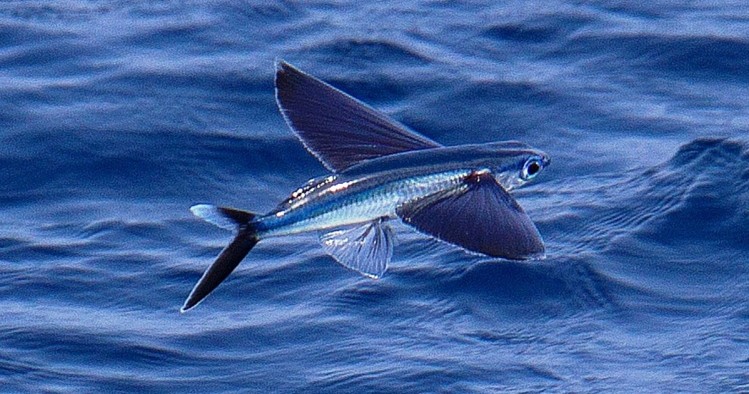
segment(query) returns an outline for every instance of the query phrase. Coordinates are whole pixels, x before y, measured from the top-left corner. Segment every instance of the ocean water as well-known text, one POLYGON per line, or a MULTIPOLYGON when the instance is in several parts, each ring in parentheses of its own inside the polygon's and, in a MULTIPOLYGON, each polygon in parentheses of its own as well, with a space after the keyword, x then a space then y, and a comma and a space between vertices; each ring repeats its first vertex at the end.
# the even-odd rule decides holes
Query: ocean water
POLYGON ((262 2, 240 1, 25 1, 0 2, 0 391, 5 392, 571 392, 749 392, 749 9, 744 2, 512 1, 262 2), (195 310, 180 315, 179 307, 203 271, 229 240, 231 235, 192 217, 187 208, 196 203, 216 203, 260 212, 268 210, 308 179, 326 172, 297 142, 275 109, 272 62, 280 57, 356 96, 433 139, 447 145, 517 139, 550 153, 553 164, 531 184, 515 193, 546 240, 548 256, 544 261, 511 262, 472 255, 399 226, 395 257, 386 276, 374 282, 342 268, 323 253, 314 234, 261 242, 228 280, 195 310))

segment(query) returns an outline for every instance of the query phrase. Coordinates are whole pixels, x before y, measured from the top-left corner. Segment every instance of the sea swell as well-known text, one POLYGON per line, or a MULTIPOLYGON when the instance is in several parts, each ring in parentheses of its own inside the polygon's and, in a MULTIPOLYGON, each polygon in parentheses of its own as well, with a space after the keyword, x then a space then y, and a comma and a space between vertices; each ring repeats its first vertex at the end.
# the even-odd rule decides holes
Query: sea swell
POLYGON ((0 3, 0 306, 0 391, 233 391, 400 392, 639 391, 738 392, 747 391, 749 262, 749 113, 745 102, 747 29, 744 4, 582 3, 555 1, 548 4, 407 2, 377 4, 204 2, 69 2, 64 5, 30 1, 0 3), (188 208, 198 202, 266 212, 301 184, 327 172, 293 136, 278 113, 273 94, 273 63, 280 57, 346 91, 444 145, 519 139, 552 155, 552 164, 537 180, 513 193, 544 236, 547 252, 545 260, 516 262, 473 255, 395 223, 398 241, 388 274, 376 282, 344 269, 322 251, 314 234, 264 241, 200 307, 183 315, 177 311, 197 279, 229 240, 231 235, 193 218, 188 208))

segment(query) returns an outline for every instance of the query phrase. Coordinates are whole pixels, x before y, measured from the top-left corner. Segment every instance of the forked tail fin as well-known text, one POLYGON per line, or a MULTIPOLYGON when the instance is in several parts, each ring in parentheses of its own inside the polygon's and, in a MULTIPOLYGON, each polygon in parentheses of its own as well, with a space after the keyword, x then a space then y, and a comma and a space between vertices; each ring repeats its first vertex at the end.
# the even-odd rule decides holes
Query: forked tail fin
POLYGON ((256 215, 248 212, 229 208, 201 204, 191 207, 192 213, 201 218, 219 227, 236 231, 235 238, 223 250, 217 258, 206 271, 194 287, 180 310, 183 313, 193 308, 215 289, 238 265, 255 245, 258 241, 256 231, 252 222, 256 215))

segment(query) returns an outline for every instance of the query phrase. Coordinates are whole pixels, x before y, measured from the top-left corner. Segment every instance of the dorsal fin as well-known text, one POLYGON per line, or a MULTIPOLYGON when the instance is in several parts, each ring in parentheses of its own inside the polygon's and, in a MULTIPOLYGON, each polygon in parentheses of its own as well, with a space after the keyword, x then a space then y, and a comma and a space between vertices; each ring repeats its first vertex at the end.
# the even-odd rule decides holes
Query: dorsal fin
POLYGON ((439 147, 441 145, 417 133, 364 103, 322 81, 303 72, 283 61, 278 61, 276 68, 276 97, 279 108, 289 126, 296 134, 308 150, 330 170, 338 172, 362 161, 388 155, 407 151, 439 147))
POLYGON ((291 208, 295 203, 305 198, 309 194, 326 185, 336 180, 337 175, 329 175, 323 177, 313 178, 301 187, 296 190, 286 199, 277 205, 274 211, 279 211, 291 208))

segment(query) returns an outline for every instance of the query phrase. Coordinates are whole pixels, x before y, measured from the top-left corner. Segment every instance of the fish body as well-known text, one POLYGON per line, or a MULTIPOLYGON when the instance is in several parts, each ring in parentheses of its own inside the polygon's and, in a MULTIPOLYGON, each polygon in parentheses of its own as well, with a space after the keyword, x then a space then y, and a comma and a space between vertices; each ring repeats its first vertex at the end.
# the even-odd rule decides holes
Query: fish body
POLYGON ((205 272, 191 292, 181 310, 186 311, 196 306, 230 274, 256 244, 263 239, 315 231, 319 233, 321 246, 337 262, 368 277, 378 278, 383 275, 393 254, 393 234, 388 222, 397 219, 423 233, 473 252, 508 259, 527 259, 543 256, 545 248, 538 230, 509 192, 534 178, 550 161, 548 155, 521 142, 509 141, 446 147, 421 135, 341 91, 283 62, 278 62, 276 76, 276 99, 286 122, 311 154, 318 158, 331 174, 308 182, 270 212, 261 214, 206 204, 194 205, 190 210, 197 216, 220 227, 234 231, 235 237, 205 272))
MULTIPOLYGON (((406 152, 369 160, 340 173, 310 182, 307 192, 303 188, 270 213, 256 219, 256 227, 259 239, 321 230, 367 222, 379 218, 397 218, 396 209, 404 203, 442 192, 461 187, 465 178, 472 173, 483 171, 500 174, 498 178, 505 179, 501 174, 517 173, 519 160, 533 154, 548 164, 548 157, 543 153, 515 141, 489 144, 453 146, 406 152)), ((506 180, 502 186, 508 191, 516 185, 506 180)))

